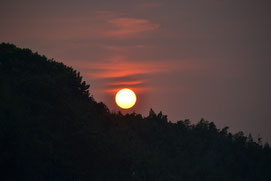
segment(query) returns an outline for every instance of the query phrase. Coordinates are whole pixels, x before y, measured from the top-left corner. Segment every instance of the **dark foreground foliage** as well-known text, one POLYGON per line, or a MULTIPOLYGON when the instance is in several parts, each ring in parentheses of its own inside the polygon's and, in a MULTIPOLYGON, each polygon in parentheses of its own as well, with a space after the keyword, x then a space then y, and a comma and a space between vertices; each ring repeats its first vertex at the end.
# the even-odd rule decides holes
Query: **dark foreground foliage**
POLYGON ((139 114, 131 114, 123 115, 119 113, 111 113, 104 104, 95 102, 88 92, 89 86, 83 81, 79 73, 69 67, 32 52, 28 49, 20 49, 10 44, 2 43, 0 47, 0 180, 10 181, 25 180, 63 181, 76 180, 88 181, 93 180, 101 181, 105 180, 112 181, 175 181, 179 180, 204 181, 216 181, 271 180, 271 150, 268 145, 253 141, 252 137, 246 137, 242 133, 232 134, 227 132, 227 127, 221 130, 217 129, 214 123, 203 120, 193 126, 188 120, 172 123, 168 121, 166 116, 161 113, 156 114, 151 110, 149 116, 144 118, 139 114))

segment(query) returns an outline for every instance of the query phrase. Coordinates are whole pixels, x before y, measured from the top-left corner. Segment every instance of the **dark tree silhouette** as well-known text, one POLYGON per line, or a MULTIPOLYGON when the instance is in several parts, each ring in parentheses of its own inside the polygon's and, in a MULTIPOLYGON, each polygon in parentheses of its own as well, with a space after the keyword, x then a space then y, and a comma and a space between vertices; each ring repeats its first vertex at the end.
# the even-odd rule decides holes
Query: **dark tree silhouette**
POLYGON ((153 180, 170 181, 185 180, 202 181, 223 180, 228 181, 251 180, 256 181, 271 180, 271 149, 267 143, 263 145, 260 139, 255 142, 251 135, 247 137, 241 132, 234 134, 228 132, 228 127, 217 129, 214 123, 202 119, 196 124, 191 124, 189 120, 179 121, 175 123, 169 122, 166 115, 161 112, 157 114, 151 109, 148 117, 134 113, 124 115, 120 113, 111 113, 104 103, 97 103, 88 93, 89 86, 82 79, 79 73, 70 67, 32 52, 28 49, 20 49, 11 44, 1 43, 0 48, 0 180, 50 180, 54 181, 79 180, 105 180, 148 181, 153 180))

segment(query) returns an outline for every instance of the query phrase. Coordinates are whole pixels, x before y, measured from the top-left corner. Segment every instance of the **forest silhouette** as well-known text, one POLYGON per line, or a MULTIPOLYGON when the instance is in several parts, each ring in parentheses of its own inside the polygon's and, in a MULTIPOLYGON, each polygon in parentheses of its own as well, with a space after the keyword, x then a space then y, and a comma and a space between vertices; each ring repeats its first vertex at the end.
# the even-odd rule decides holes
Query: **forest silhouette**
POLYGON ((28 49, 21 49, 12 44, 2 43, 0 47, 0 180, 7 181, 27 180, 56 181, 88 181, 92 180, 103 181, 216 181, 256 181, 271 180, 271 149, 267 143, 263 144, 260 138, 255 141, 251 135, 245 136, 242 131, 235 134, 228 132, 228 127, 219 130, 214 123, 202 119, 196 124, 191 124, 189 120, 181 120, 174 123, 168 121, 167 116, 161 112, 157 114, 151 109, 147 117, 134 113, 126 114, 111 112, 105 104, 96 102, 93 97, 89 95, 89 86, 82 79, 79 72, 70 67, 35 53, 28 49))

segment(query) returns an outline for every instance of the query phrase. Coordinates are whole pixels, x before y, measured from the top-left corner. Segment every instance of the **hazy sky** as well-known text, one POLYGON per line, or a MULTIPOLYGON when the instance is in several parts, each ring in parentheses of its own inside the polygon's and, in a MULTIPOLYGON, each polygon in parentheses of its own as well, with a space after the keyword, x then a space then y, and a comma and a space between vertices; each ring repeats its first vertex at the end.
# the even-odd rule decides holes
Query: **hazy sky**
POLYGON ((114 102, 114 95, 116 90, 123 87, 133 88, 138 96, 138 104, 131 110, 146 115, 151 107, 157 112, 161 110, 172 122, 188 118, 194 123, 202 117, 210 121, 214 121, 218 127, 229 126, 233 132, 243 130, 246 134, 251 133, 256 137, 260 135, 266 140, 271 141, 271 20, 271 0, 159 0, 153 1, 141 0, 135 1, 129 0, 58 0, 49 0, 43 1, 31 0, 1 0, 0 5, 0 42, 8 42, 13 43, 20 47, 28 48, 71 66, 80 71, 86 81, 91 85, 90 92, 96 100, 106 103, 111 110, 119 110, 114 102))

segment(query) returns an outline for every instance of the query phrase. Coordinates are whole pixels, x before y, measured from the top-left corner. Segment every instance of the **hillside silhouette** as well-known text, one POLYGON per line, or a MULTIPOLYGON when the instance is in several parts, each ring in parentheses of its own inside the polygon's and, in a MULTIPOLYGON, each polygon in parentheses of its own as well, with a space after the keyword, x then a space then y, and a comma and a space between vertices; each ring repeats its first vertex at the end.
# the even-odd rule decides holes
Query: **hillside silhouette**
POLYGON ((256 181, 271 180, 271 150, 268 144, 262 144, 260 138, 255 142, 251 136, 246 136, 241 132, 234 134, 228 132, 228 127, 221 129, 216 128, 215 124, 202 119, 196 124, 191 124, 188 119, 174 123, 168 121, 167 116, 160 113, 156 114, 152 109, 147 117, 135 113, 129 114, 113 113, 102 103, 97 103, 89 94, 89 87, 76 70, 63 64, 39 55, 28 49, 21 49, 11 44, 1 43, 0 48, 0 180, 7 181, 27 180, 66 181, 72 180, 81 181, 95 180, 100 181, 196 181, 256 181))

